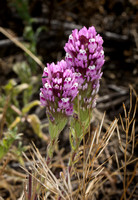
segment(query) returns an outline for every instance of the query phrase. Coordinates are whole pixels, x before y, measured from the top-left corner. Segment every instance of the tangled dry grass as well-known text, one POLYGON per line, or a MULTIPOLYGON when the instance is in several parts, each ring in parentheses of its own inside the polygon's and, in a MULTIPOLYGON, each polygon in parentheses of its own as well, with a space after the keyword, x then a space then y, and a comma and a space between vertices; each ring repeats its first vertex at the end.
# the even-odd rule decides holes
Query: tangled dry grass
MULTIPOLYGON (((135 119, 137 104, 137 96, 135 96, 136 102, 132 102, 132 90, 130 90, 130 109, 127 111, 123 103, 124 112, 124 116, 120 115, 120 119, 116 119, 111 123, 106 118, 105 113, 99 120, 99 125, 93 130, 89 129, 89 132, 83 140, 83 142, 75 156, 71 169, 69 171, 67 164, 68 158, 72 158, 73 151, 66 155, 64 155, 64 149, 57 150, 56 154, 50 166, 47 166, 45 159, 34 145, 31 147, 32 153, 32 159, 30 159, 24 154, 26 159, 29 164, 29 171, 24 168, 24 169, 28 174, 28 179, 25 184, 26 186, 21 198, 20 199, 52 199, 67 199, 72 200, 83 199, 87 200, 92 199, 97 199, 101 195, 101 199, 110 199, 114 196, 120 196, 120 200, 133 198, 131 197, 136 195, 136 191, 137 183, 135 185, 137 169, 137 159, 134 152, 136 147, 135 124, 135 119), (109 191, 104 190, 106 184, 108 184, 109 191), (55 171, 60 168, 59 177, 55 171), (121 185, 120 191, 117 188, 117 184, 121 185), (130 164, 134 169, 129 169, 130 164)), ((96 109, 94 113, 95 118, 102 115, 96 109)))

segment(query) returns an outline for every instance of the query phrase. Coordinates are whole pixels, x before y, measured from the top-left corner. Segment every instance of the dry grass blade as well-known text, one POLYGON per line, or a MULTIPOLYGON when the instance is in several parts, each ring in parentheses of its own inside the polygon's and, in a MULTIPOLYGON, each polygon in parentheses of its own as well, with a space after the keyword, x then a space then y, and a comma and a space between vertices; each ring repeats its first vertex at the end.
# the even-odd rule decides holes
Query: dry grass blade
POLYGON ((92 139, 89 152, 87 157, 86 162, 87 163, 90 156, 91 152, 93 148, 93 145, 95 140, 96 134, 97 136, 98 128, 95 132, 93 137, 92 138, 92 139))
POLYGON ((119 144, 119 146, 122 152, 124 152, 124 150, 121 140, 119 129, 118 124, 117 126, 117 132, 119 144))
MULTIPOLYGON (((58 179, 55 176, 47 165, 45 159, 43 158, 42 157, 40 153, 36 147, 32 147, 33 154, 36 156, 36 160, 33 155, 33 162, 30 161, 24 153, 24 155, 28 162, 30 162, 30 165, 33 170, 42 178, 42 180, 37 178, 36 176, 32 175, 43 187, 50 191, 54 194, 56 195, 60 195, 63 199, 71 199, 70 198, 69 191, 65 189, 58 179), (66 198, 64 196, 62 193, 62 191, 63 191, 66 197, 66 198)), ((26 169, 25 171, 28 173, 29 173, 26 169)))
MULTIPOLYGON (((98 193, 103 195, 103 199, 106 195, 106 191, 104 194, 104 189, 106 186, 106 184, 110 184, 110 195, 118 194, 122 200, 124 200, 128 198, 131 199, 135 192, 136 187, 134 186, 130 192, 130 188, 135 181, 137 167, 137 163, 136 163, 138 159, 134 157, 135 137, 135 129, 136 119, 135 121, 136 108, 137 106, 132 104, 131 101, 129 110, 127 111, 128 108, 123 104, 124 112, 124 117, 120 116, 120 124, 117 118, 109 125, 109 121, 107 124, 105 133, 101 130, 106 127, 104 126, 105 114, 100 118, 101 122, 93 134, 88 134, 87 144, 84 139, 82 147, 81 145, 75 155, 74 161, 72 167, 71 173, 67 170, 65 174, 66 164, 67 158, 72 156, 71 152, 68 156, 62 156, 62 152, 56 152, 57 154, 56 158, 51 162, 51 166, 47 166, 45 159, 41 155, 39 151, 36 147, 32 147, 32 162, 25 156, 28 162, 35 173, 31 175, 35 180, 39 182, 43 187, 44 194, 42 198, 44 199, 48 198, 62 200, 60 199, 77 200, 82 199, 86 200, 99 198, 98 193), (56 167, 60 167, 64 172, 60 172, 60 178, 57 178, 52 170, 58 168, 56 167), (116 180, 119 180, 123 186, 123 187, 117 194, 115 190, 116 186, 116 180), (128 165, 132 165, 136 168, 132 171, 128 171, 128 165), (115 150, 113 146, 113 151, 109 152, 112 145, 117 145, 115 150), (62 161, 62 165, 58 165, 62 161), (110 139, 113 135, 113 140, 110 139), (116 160, 116 163, 113 162, 116 160), (124 155, 124 159, 122 159, 124 155)), ((129 100, 132 100, 131 96, 129 100)))
POLYGON ((13 43, 19 47, 31 57, 40 67, 41 65, 42 70, 44 68, 44 64, 37 58, 39 57, 37 57, 28 49, 20 42, 5 30, 4 28, 0 27, 0 32, 10 39, 13 43))
POLYGON ((11 200, 16 200, 16 198, 13 192, 13 186, 8 183, 7 182, 6 180, 2 179, 1 178, 0 184, 0 188, 5 188, 10 194, 11 200))
POLYGON ((117 124, 118 120, 116 118, 111 125, 108 131, 107 130, 107 134, 104 135, 102 143, 103 147, 97 156, 97 159, 99 157, 106 147, 111 137, 114 132, 114 131, 117 126, 117 124))
POLYGON ((129 200, 131 200, 133 194, 138 186, 138 183, 137 183, 134 188, 128 199, 129 200))
POLYGON ((98 132, 97 136, 96 140, 97 138, 96 143, 97 144, 98 144, 101 131, 105 117, 105 112, 104 114, 101 121, 100 127, 98 132))
POLYGON ((119 171, 119 175, 120 175, 122 182, 123 180, 123 178, 121 174, 120 169, 118 157, 117 152, 115 150, 115 155, 117 166, 119 171))
MULTIPOLYGON (((35 175, 31 174, 28 170, 21 166, 22 169, 28 174, 29 174, 41 184, 42 186, 56 194, 57 194, 54 190, 53 191, 51 186, 50 188, 51 185, 51 183, 50 185, 48 181, 47 180, 47 185, 44 184, 41 180, 42 179, 37 178, 35 175)), ((37 161, 35 161, 35 163, 30 161, 28 157, 23 153, 24 157, 25 157, 29 164, 29 165, 32 169, 33 170, 37 173, 39 174, 37 175, 41 175, 41 177, 46 179, 48 178, 41 173, 39 171, 36 166, 38 166, 37 161)))
POLYGON ((128 188, 132 182, 136 175, 136 171, 138 167, 138 163, 136 163, 136 165, 132 175, 130 179, 131 180, 128 180, 124 193, 122 195, 120 200, 124 200, 122 199, 125 198, 124 196, 126 193, 128 189, 128 188))
POLYGON ((86 195, 85 195, 87 199, 89 196, 91 198, 94 196, 94 194, 99 186, 100 181, 102 181, 103 178, 105 177, 102 175, 101 177, 97 177, 94 179, 93 184, 90 184, 90 187, 88 188, 88 191, 86 191, 86 195), (88 193, 87 193, 88 192, 88 193))

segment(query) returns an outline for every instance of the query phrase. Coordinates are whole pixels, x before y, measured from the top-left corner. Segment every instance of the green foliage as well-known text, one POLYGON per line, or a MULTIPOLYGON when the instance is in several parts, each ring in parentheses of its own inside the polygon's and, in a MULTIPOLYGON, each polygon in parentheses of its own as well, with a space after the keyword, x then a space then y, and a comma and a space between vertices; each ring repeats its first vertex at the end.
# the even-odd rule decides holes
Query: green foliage
MULTIPOLYGON (((20 138, 20 134, 17 134, 17 127, 24 129, 25 124, 23 122, 26 120, 31 126, 34 132, 38 137, 42 138, 43 136, 40 119, 34 114, 28 114, 34 106, 39 106, 40 102, 37 100, 31 101, 32 96, 39 90, 40 77, 37 73, 37 64, 32 58, 25 54, 27 58, 27 61, 18 62, 13 65, 13 70, 17 76, 17 78, 11 79, 0 89, 0 121, 2 117, 4 126, 2 125, 5 129, 7 128, 8 131, 1 131, 5 133, 4 134, 3 138, 0 142, 0 159, 4 157, 8 152, 13 144, 14 141, 20 138)), ((32 19, 29 12, 29 0, 12 0, 7 2, 15 9, 23 21, 24 27, 23 36, 25 40, 25 45, 32 53, 36 54, 36 44, 37 38, 39 34, 45 27, 39 27, 34 33, 32 25, 33 20, 32 19)), ((23 164, 22 153, 26 148, 19 142, 18 148, 17 146, 14 151, 20 163, 23 164)))
POLYGON ((38 77, 40 76, 35 77, 37 76, 32 76, 32 72, 31 69, 27 63, 28 62, 22 61, 24 62, 16 63, 13 67, 14 72, 18 75, 18 76, 22 84, 28 84, 28 86, 24 92, 23 93, 23 104, 26 105, 29 101, 31 97, 38 89, 38 84, 37 84, 40 78, 38 77))
POLYGON ((23 146, 22 141, 19 141, 18 146, 13 148, 15 149, 12 150, 12 151, 15 156, 20 164, 23 166, 24 166, 24 162, 23 158, 22 153, 28 150, 29 148, 29 146, 23 146))
POLYGON ((28 115, 27 119, 28 117, 28 121, 31 125, 33 129, 35 134, 39 137, 42 138, 43 132, 42 134, 41 127, 41 123, 38 117, 36 116, 38 115, 32 114, 30 115, 28 115))
POLYGON ((29 83, 31 78, 31 70, 28 64, 26 64, 28 63, 24 61, 22 62, 18 62, 15 64, 14 64, 13 68, 14 72, 18 75, 19 78, 22 83, 24 82, 25 83, 29 83))
POLYGON ((18 95, 20 94, 30 87, 29 84, 25 83, 22 83, 18 85, 17 86, 17 82, 13 79, 9 80, 8 82, 3 88, 7 97, 8 94, 9 96, 10 94, 11 102, 12 103, 16 106, 19 107, 19 103, 17 99, 18 95))
MULTIPOLYGON (((5 112, 5 119, 7 127, 13 128, 17 126, 23 125, 22 123, 22 119, 24 116, 28 117, 28 112, 35 106, 41 105, 39 104, 41 103, 37 100, 30 102, 32 95, 38 91, 39 84, 37 83, 41 80, 39 76, 32 76, 32 73, 27 62, 23 61, 24 62, 16 63, 13 67, 13 69, 19 78, 20 84, 18 84, 17 79, 10 79, 6 85, 2 88, 3 90, 3 95, 0 96, 0 113, 4 112, 4 109, 7 96, 9 96, 9 99, 7 103, 7 108, 5 112), (14 107, 16 109, 13 109, 13 105, 14 107)), ((28 121, 31 125, 34 131, 39 137, 42 135, 41 130, 41 128, 35 130, 32 120, 28 121)), ((41 125, 40 121, 35 119, 36 123, 37 121, 36 126, 41 125)), ((36 119, 37 115, 36 117, 33 117, 36 119)))
POLYGON ((49 115, 48 114, 49 126, 49 132, 51 139, 51 141, 48 148, 48 152, 47 153, 49 158, 52 158, 53 154, 53 152, 55 148, 59 135, 64 128, 67 123, 67 117, 66 117, 59 113, 57 113, 56 117, 55 115, 55 120, 52 122, 49 115))
MULTIPOLYGON (((8 82, 3 88, 4 92, 0 97, 0 111, 1 113, 5 113, 4 116, 4 120, 8 129, 8 130, 5 136, 0 142, 0 159, 4 157, 7 154, 11 147, 14 141, 20 138, 20 134, 17 135, 17 125, 19 126, 23 126, 22 119, 26 116, 27 121, 29 122, 32 127, 34 131, 34 133, 38 135, 38 137, 42 138, 41 123, 37 116, 35 114, 33 115, 28 115, 28 112, 35 106, 37 106, 41 104, 38 100, 30 102, 29 101, 31 96, 38 88, 38 86, 36 87, 33 86, 38 83, 38 78, 33 77, 33 79, 30 75, 30 83, 24 83, 25 79, 27 81, 26 77, 25 76, 26 71, 26 67, 23 68, 24 64, 22 66, 22 64, 16 66, 16 70, 15 70, 23 83, 17 84, 16 80, 12 79, 8 81, 8 82), (19 97, 20 93, 24 98, 19 101, 19 97), (19 105, 19 102, 23 105, 24 105, 22 109, 20 109, 21 105, 19 105), (23 99, 27 100, 23 104, 23 99), (9 96, 8 100, 7 101, 7 96, 9 96), (14 106, 15 110, 14 110, 12 106, 14 106), (31 87, 31 91, 29 90, 31 87), (22 69, 24 70, 19 70, 22 69)), ((21 152, 26 150, 25 149, 25 148, 20 146, 19 144, 19 149, 18 147, 14 153, 18 155, 16 155, 18 160, 22 165, 23 163, 21 152)), ((27 72, 30 74, 30 71, 27 72)))
POLYGON ((19 100, 19 95, 24 94, 24 92, 28 90, 29 92, 30 85, 26 83, 22 83, 18 85, 17 86, 17 82, 14 79, 10 79, 12 80, 9 80, 7 84, 3 87, 5 95, 1 95, 0 98, 0 107, 3 112, 3 109, 2 109, 4 106, 6 101, 6 97, 9 96, 10 96, 8 105, 6 113, 6 122, 10 125, 15 118, 18 114, 14 111, 12 110, 11 105, 13 105, 19 109, 20 109, 19 100))
POLYGON ((64 128, 67 122, 67 117, 65 117, 61 114, 57 114, 57 116, 55 120, 54 121, 54 122, 51 121, 48 115, 49 123, 49 133, 51 137, 52 140, 58 138, 59 134, 64 128))
POLYGON ((29 7, 28 2, 30 1, 26 0, 13 0, 9 1, 10 5, 15 7, 20 17, 26 22, 31 23, 29 11, 29 7))
MULTIPOLYGON (((22 19, 25 26, 24 27, 23 36, 26 41, 24 44, 32 53, 36 55, 37 54, 36 45, 37 38, 39 34, 41 31, 46 29, 46 27, 42 26, 38 27, 35 32, 34 32, 32 24, 34 20, 32 19, 30 14, 29 11, 29 1, 27 0, 13 0, 9 1, 9 4, 15 8, 18 14, 21 18, 22 19)), ((32 72, 36 72, 37 66, 36 62, 29 56, 25 53, 26 56, 30 67, 28 68, 30 68, 32 72)))
POLYGON ((17 128, 12 129, 14 130, 9 130, 6 134, 4 138, 0 141, 0 161, 3 157, 4 156, 5 156, 9 150, 11 146, 15 140, 20 139, 21 134, 17 134, 17 128))
POLYGON ((75 103, 74 108, 75 112, 73 117, 71 118, 70 123, 70 133, 69 137, 71 146, 73 150, 77 149, 79 146, 81 141, 87 132, 90 125, 90 121, 92 117, 92 109, 82 109, 80 105, 80 100, 79 102, 77 97, 75 103))
POLYGON ((77 141, 76 134, 75 134, 75 130, 72 127, 70 127, 69 139, 71 147, 72 150, 75 151, 77 147, 77 144, 75 142, 77 141), (75 144, 74 144, 75 143, 75 144))
POLYGON ((27 104, 23 107, 22 112, 24 114, 28 113, 31 109, 32 108, 35 106, 40 105, 40 101, 36 100, 33 101, 27 104))
MULTIPOLYGON (((35 34, 34 32, 31 24, 30 24, 26 26, 25 26, 23 34, 24 37, 27 42, 28 43, 24 43, 24 44, 32 53, 36 54, 36 43, 37 39, 36 41, 37 37, 36 39, 35 34)), ((26 54, 25 54, 27 58, 28 62, 30 66, 31 71, 34 72, 36 71, 37 64, 36 63, 31 57, 26 54)))
POLYGON ((10 79, 8 82, 3 88, 4 89, 6 94, 9 95, 7 94, 11 93, 12 89, 13 91, 14 86, 18 85, 17 84, 15 80, 14 79, 10 79))

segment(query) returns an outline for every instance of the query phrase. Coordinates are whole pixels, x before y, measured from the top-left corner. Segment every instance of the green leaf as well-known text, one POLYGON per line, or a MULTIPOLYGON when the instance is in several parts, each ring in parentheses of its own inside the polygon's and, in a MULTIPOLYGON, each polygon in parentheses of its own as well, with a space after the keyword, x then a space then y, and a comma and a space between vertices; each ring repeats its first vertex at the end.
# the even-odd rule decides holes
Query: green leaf
POLYGON ((55 113, 54 118, 51 113, 47 113, 48 118, 49 122, 49 132, 51 139, 51 141, 48 147, 48 151, 47 153, 50 158, 52 158, 54 149, 58 139, 58 137, 60 133, 64 128, 67 122, 67 117, 60 113, 55 113), (53 118, 53 121, 50 120, 53 118))
POLYGON ((35 39, 37 39, 37 38, 41 32, 42 31, 48 31, 47 27, 45 26, 41 26, 39 27, 38 27, 35 33, 35 39))
POLYGON ((26 83, 23 83, 19 85, 15 87, 14 88, 14 92, 13 90, 14 95, 17 95, 29 87, 30 86, 26 83))
POLYGON ((36 106, 40 105, 40 101, 36 100, 35 100, 31 102, 27 104, 26 104, 22 110, 22 113, 25 114, 31 110, 34 106, 36 106))
POLYGON ((27 118, 28 121, 31 125, 33 129, 35 134, 39 137, 42 138, 43 134, 41 130, 41 123, 38 117, 36 116, 38 115, 33 114, 32 115, 28 115, 27 118))
POLYGON ((16 81, 14 79, 10 79, 7 84, 3 87, 5 91, 5 92, 9 94, 10 91, 13 90, 14 86, 17 85, 16 81))
POLYGON ((5 137, 1 140, 3 141, 0 141, 0 160, 7 154, 11 146, 15 140, 20 139, 21 134, 17 134, 17 128, 12 129, 14 130, 9 130, 5 137))
POLYGON ((49 124, 49 131, 51 138, 52 139, 56 139, 60 133, 64 128, 67 122, 67 117, 66 117, 63 115, 59 113, 60 114, 57 114, 55 119, 54 122, 51 121, 49 117, 49 116, 48 114, 49 124))
POLYGON ((27 26, 26 26, 24 30, 23 36, 28 40, 31 42, 34 40, 34 34, 33 29, 31 25, 27 26))
POLYGON ((30 83, 31 74, 31 70, 27 62, 25 61, 21 62, 16 62, 18 63, 14 64, 13 69, 16 74, 17 74, 20 79, 22 83, 30 83))
POLYGON ((13 154, 14 154, 21 165, 24 166, 24 161, 22 153, 26 151, 31 147, 27 146, 24 146, 22 143, 22 141, 19 141, 18 146, 15 146, 12 150, 13 154))
POLYGON ((21 117, 17 116, 13 122, 14 123, 10 124, 9 128, 12 129, 16 127, 18 123, 22 122, 21 121, 21 117))
POLYGON ((83 136, 87 133, 89 125, 90 125, 90 121, 92 116, 92 110, 87 109, 85 110, 79 109, 79 115, 77 111, 75 114, 78 117, 72 117, 70 123, 72 134, 72 135, 74 139, 74 144, 76 145, 76 149, 78 147, 80 143, 83 138, 83 136))
POLYGON ((71 127, 71 130, 74 130, 74 134, 73 135, 74 139, 78 138, 82 138, 83 134, 83 129, 82 124, 79 119, 73 118, 72 118, 70 123, 71 127))
POLYGON ((80 109, 80 120, 84 129, 85 134, 86 133, 88 128, 89 127, 92 116, 92 110, 90 109, 91 110, 88 109, 84 110, 80 109))
POLYGON ((69 138, 71 147, 75 152, 76 147, 74 145, 74 141, 75 136, 74 133, 75 135, 75 130, 72 128, 71 127, 71 132, 69 134, 69 138), (73 136, 74 138, 72 138, 72 134, 73 136))
POLYGON ((32 95, 33 91, 33 86, 30 84, 32 83, 30 83, 28 88, 24 91, 23 96, 23 105, 27 105, 32 95))

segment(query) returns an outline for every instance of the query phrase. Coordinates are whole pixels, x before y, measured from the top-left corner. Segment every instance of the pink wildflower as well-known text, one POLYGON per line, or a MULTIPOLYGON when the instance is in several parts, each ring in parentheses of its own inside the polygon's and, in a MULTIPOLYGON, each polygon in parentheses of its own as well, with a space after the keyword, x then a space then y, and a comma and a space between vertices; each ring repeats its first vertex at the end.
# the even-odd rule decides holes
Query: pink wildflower
POLYGON ((75 77, 75 73, 73 73, 71 69, 67 68, 67 64, 66 61, 62 60, 56 64, 52 63, 53 64, 47 64, 47 67, 44 68, 44 70, 42 78, 43 88, 40 89, 40 101, 42 105, 47 107, 47 113, 50 113, 51 117, 51 120, 53 116, 53 121, 56 117, 56 113, 60 113, 66 116, 69 116, 73 114, 73 101, 76 96, 77 96, 78 92, 78 84, 75 77))
POLYGON ((65 59, 69 68, 70 68, 75 72, 77 81, 78 83, 79 93, 81 97, 82 94, 83 104, 85 104, 85 109, 90 103, 92 108, 93 106, 93 100, 95 103, 95 96, 99 89, 99 85, 100 85, 99 81, 101 78, 102 74, 101 69, 104 63, 104 53, 102 43, 103 45, 103 40, 101 36, 97 34, 95 29, 93 26, 88 29, 84 26, 79 32, 77 29, 73 30, 71 35, 70 35, 67 43, 66 43, 64 48, 66 52, 66 56, 65 59), (84 97, 86 96, 89 100, 84 102, 84 97))

